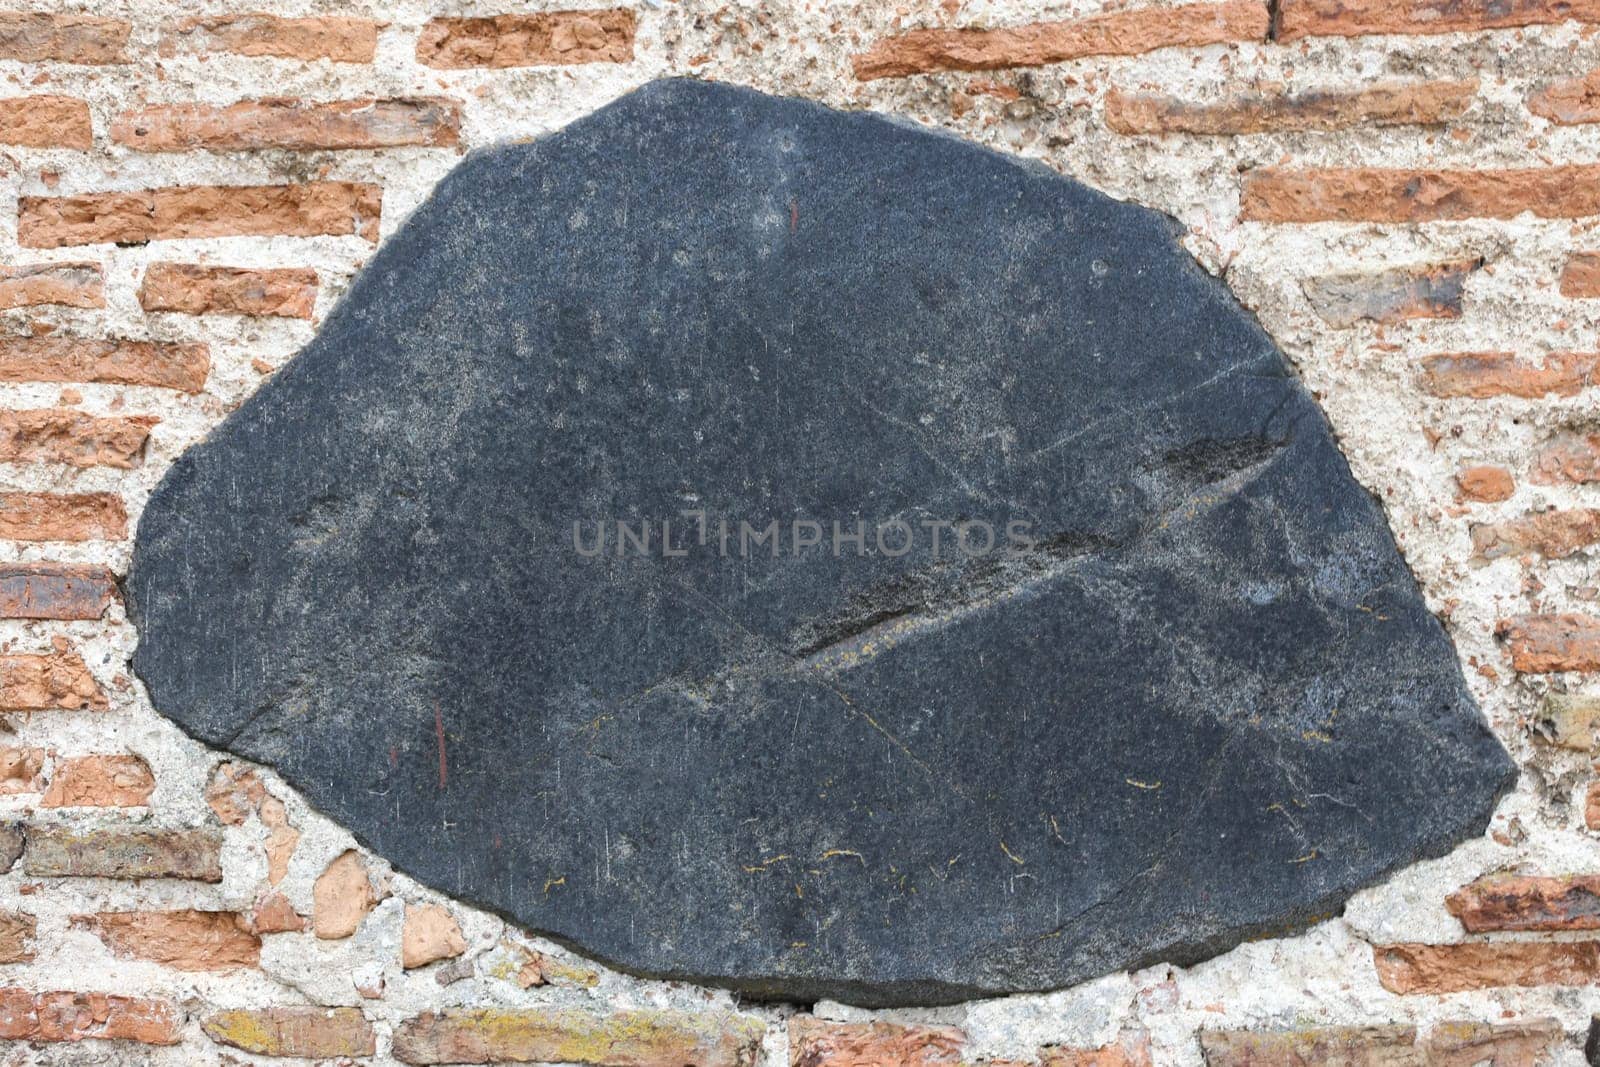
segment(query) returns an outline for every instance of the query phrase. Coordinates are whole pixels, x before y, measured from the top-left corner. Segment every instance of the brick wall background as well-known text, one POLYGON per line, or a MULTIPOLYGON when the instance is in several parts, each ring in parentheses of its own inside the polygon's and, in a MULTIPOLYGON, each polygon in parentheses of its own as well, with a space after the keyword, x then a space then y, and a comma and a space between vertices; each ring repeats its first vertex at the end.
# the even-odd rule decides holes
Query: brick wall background
POLYGON ((1136 1064, 1579 1064, 1600 979, 1600 569, 1600 77, 1600 4, 1592 0, 1200 0, 1194 3, 989 0, 681 0, 580 12, 512 1, 100 0, 0 11, 0 820, 0 1064, 240 1064, 302 1059, 380 1063, 560 1061, 607 1065, 1136 1064), (153 710, 126 665, 135 642, 115 587, 142 504, 165 468, 304 344, 361 265, 467 149, 555 129, 645 80, 685 73, 902 115, 1047 164, 1180 219, 1191 251, 1259 315, 1324 404, 1358 476, 1384 500, 1403 550, 1457 641, 1478 700, 1525 773, 1485 837, 1371 890, 1303 936, 1251 943, 1204 965, 1111 976, 1075 990, 923 1011, 866 1013, 841 1005, 752 1005, 713 991, 617 975, 396 876, 265 772, 231 763, 185 738, 153 710))

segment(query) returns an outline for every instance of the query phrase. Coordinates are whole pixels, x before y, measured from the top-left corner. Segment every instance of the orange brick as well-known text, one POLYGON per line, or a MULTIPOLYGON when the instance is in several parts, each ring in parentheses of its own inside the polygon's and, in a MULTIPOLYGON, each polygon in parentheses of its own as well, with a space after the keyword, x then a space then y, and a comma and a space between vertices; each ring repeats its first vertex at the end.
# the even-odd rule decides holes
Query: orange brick
POLYGON ((1534 399, 1551 395, 1573 396, 1593 384, 1600 371, 1600 353, 1560 352, 1550 354, 1539 364, 1524 363, 1511 352, 1488 352, 1484 353, 1452 353, 1430 356, 1423 360, 1419 384, 1424 391, 1438 398, 1469 398, 1514 397, 1534 399))
POLYGON ((1574 298, 1585 298, 1600 297, 1600 252, 1581 252, 1570 257, 1563 270, 1560 281, 1560 291, 1563 296, 1574 298))
POLYGON ((171 187, 132 192, 106 192, 63 197, 19 197, 18 242, 25 247, 42 248, 99 243, 143 243, 155 240, 231 236, 273 236, 358 235, 370 241, 377 240, 382 188, 370 183, 315 181, 288 185, 171 187))
POLYGON ((1446 897, 1446 907, 1469 933, 1505 931, 1575 931, 1600 929, 1600 913, 1594 903, 1600 898, 1600 875, 1580 875, 1545 877, 1491 875, 1479 879, 1446 897))
POLYGON ((1529 111, 1559 125, 1572 125, 1600 121, 1600 69, 1582 77, 1558 81, 1533 94, 1528 101, 1529 111))
POLYGON ((1477 87, 1476 80, 1390 83, 1353 91, 1332 90, 1290 94, 1281 90, 1235 96, 1217 103, 1201 104, 1184 97, 1113 90, 1105 98, 1106 124, 1117 132, 1129 134, 1183 133, 1213 135, 1340 129, 1355 126, 1437 125, 1459 118, 1473 102, 1477 87))
POLYGON ((868 1064, 896 1064, 905 1067, 931 1067, 962 1064, 966 1037, 959 1029, 946 1026, 909 1026, 882 1022, 860 1023, 834 1023, 802 1015, 791 1018, 789 1025, 790 1063, 799 1067, 861 1067, 868 1064))
POLYGON ((89 1039, 129 1041, 157 1045, 176 1045, 180 1039, 181 1014, 166 1001, 95 993, 60 991, 34 993, 18 988, 0 988, 0 1039, 41 1042, 74 1042, 89 1039))
POLYGON ((0 711, 89 710, 105 710, 110 704, 80 655, 69 651, 56 651, 46 654, 12 653, 0 655, 0 711))
POLYGON ((146 272, 138 295, 143 310, 173 312, 195 315, 219 313, 311 319, 318 287, 318 276, 312 268, 250 269, 161 262, 151 264, 146 272))
POLYGON ((243 1009, 210 1013, 202 1022, 203 1031, 212 1041, 258 1055, 312 1059, 373 1056, 376 1050, 375 1034, 371 1025, 358 1009, 299 1006, 276 1006, 258 1009, 243 1009))
POLYGON ((14 12, 0 12, 0 59, 28 62, 52 61, 88 65, 120 64, 128 62, 125 47, 131 31, 130 23, 120 19, 72 15, 14 12))
POLYGON ((48 304, 84 308, 101 308, 105 306, 102 269, 97 263, 38 263, 15 266, 0 266, 0 310, 13 308, 48 304))
POLYGON ((1600 620, 1591 616, 1574 614, 1529 614, 1504 619, 1497 625, 1496 635, 1508 643, 1514 668, 1521 673, 1544 673, 1600 670, 1600 620))
POLYGON ((155 787, 155 778, 149 766, 142 758, 132 755, 98 755, 58 760, 50 786, 40 802, 42 807, 130 807, 147 805, 155 787))
POLYGON ((1394 993, 1435 995, 1485 988, 1547 986, 1587 986, 1600 980, 1600 941, 1554 942, 1508 942, 1447 944, 1399 944, 1374 946, 1374 960, 1382 986, 1394 993))
POLYGON ((424 26, 416 47, 417 62, 436 68, 497 68, 594 63, 622 63, 632 61, 636 18, 632 10, 625 8, 507 14, 475 18, 435 18, 424 26))
POLYGON ((106 912, 73 917, 73 925, 93 931, 117 957, 149 960, 176 970, 191 972, 216 972, 258 967, 261 942, 244 917, 231 912, 179 910, 159 911, 106 912))
POLYGON ((257 100, 225 106, 183 104, 152 107, 120 115, 111 127, 112 140, 144 152, 173 152, 193 150, 238 151, 280 148, 297 150, 368 149, 402 146, 450 147, 459 144, 460 108, 454 101, 435 97, 400 99, 355 99, 322 104, 295 100, 257 100))
POLYGON ((1569 509, 1530 513, 1520 518, 1497 523, 1475 524, 1470 528, 1475 558, 1491 560, 1510 555, 1533 553, 1549 558, 1566 558, 1600 542, 1600 509, 1569 509))
POLYGON ((1492 503, 1507 500, 1514 494, 1515 484, 1510 472, 1501 467, 1493 466, 1474 466, 1461 469, 1456 476, 1461 498, 1472 501, 1492 503))
POLYGON ((1588 786, 1585 799, 1585 827, 1592 831, 1600 831, 1600 781, 1593 781, 1588 786))
POLYGON ((33 916, 14 912, 0 912, 0 964, 7 964, 31 962, 35 958, 34 941, 36 930, 36 920, 33 916))
POLYGON ((127 534, 127 514, 121 497, 113 493, 58 494, 26 492, 0 492, 0 538, 23 541, 50 541, 79 542, 97 540, 121 540, 127 534))
POLYGON ((203 389, 209 369, 209 350, 205 344, 63 337, 0 337, 0 381, 32 382, 43 381, 95 383, 158 387, 197 393, 203 389))
POLYGON ((1569 218, 1600 214, 1600 164, 1490 170, 1395 169, 1365 167, 1294 169, 1264 167, 1245 176, 1241 200, 1241 218, 1246 221, 1296 223, 1328 221, 1363 222, 1416 222, 1478 218, 1510 219, 1527 212, 1542 218, 1569 218))
POLYGON ((140 465, 150 431, 160 420, 153 416, 129 416, 95 417, 69 408, 15 411, 0 411, 0 462, 25 463, 58 463, 76 467, 108 466, 129 469, 140 465))
POLYGON ((1353 36, 1375 34, 1434 34, 1510 28, 1574 21, 1588 23, 1600 22, 1600 2, 1593 0, 1385 0, 1282 0, 1279 9, 1276 39, 1286 42, 1307 36, 1353 36))
POLYGON ((9 795, 41 793, 46 786, 42 774, 47 751, 41 748, 0 747, 0 795, 9 795))
POLYGON ((87 103, 81 99, 52 95, 36 95, 24 97, 0 99, 0 143, 29 147, 85 149, 92 147, 92 125, 87 103))
POLYGON ((160 49, 163 55, 221 52, 247 56, 362 63, 370 63, 375 55, 377 23, 368 19, 341 17, 288 18, 256 13, 191 18, 165 27, 160 49))
POLYGON ((1000 29, 936 28, 914 30, 878 41, 866 52, 850 57, 857 80, 866 80, 942 71, 973 71, 1038 66, 1090 56, 1139 54, 1170 47, 1198 46, 1248 40, 1264 40, 1268 30, 1267 6, 1254 0, 1224 0, 1169 8, 1151 7, 1111 12, 1077 20, 1042 22, 1000 29))

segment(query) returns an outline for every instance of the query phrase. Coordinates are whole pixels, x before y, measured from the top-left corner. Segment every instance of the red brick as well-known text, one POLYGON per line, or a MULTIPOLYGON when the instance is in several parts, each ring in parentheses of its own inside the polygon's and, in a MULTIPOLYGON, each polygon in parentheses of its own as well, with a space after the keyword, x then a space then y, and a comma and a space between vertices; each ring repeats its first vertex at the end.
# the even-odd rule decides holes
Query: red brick
POLYGON ((1266 38, 1268 27, 1267 5, 1252 0, 1224 0, 1168 8, 1150 7, 1111 12, 1077 20, 1045 22, 995 29, 962 27, 920 29, 878 40, 867 52, 851 56, 855 76, 862 80, 944 71, 973 71, 1038 66, 1090 56, 1139 54, 1170 47, 1196 46, 1266 38))
POLYGON ((1548 986, 1587 986, 1600 980, 1600 940, 1569 942, 1533 942, 1527 941, 1433 945, 1403 944, 1374 946, 1374 960, 1382 986, 1394 993, 1434 995, 1486 988, 1548 986))
POLYGON ((760 1049, 765 1024, 751 1016, 709 1012, 690 1014, 646 1009, 599 1014, 582 1010, 554 1008, 492 1009, 455 1009, 427 1013, 407 1019, 397 1027, 393 1042, 393 1056, 404 1063, 418 1065, 511 1062, 555 1062, 613 1067, 752 1067, 760 1049))
POLYGON ((128 62, 125 47, 131 31, 130 23, 121 19, 23 12, 0 12, 0 59, 30 62, 52 61, 86 65, 120 64, 128 62))
POLYGON ((324 103, 287 99, 247 101, 227 106, 182 104, 153 107, 121 114, 110 128, 113 141, 144 152, 173 152, 193 150, 238 151, 269 149, 317 150, 326 149, 370 149, 403 146, 449 147, 459 144, 460 108, 453 100, 433 97, 402 99, 358 99, 324 103))
POLYGON ((173 312, 195 315, 219 313, 311 319, 319 286, 316 271, 308 268, 252 269, 160 262, 148 267, 138 295, 143 310, 173 312))
POLYGON ((959 1029, 945 1026, 907 1026, 883 1022, 861 1023, 834 1023, 807 1016, 795 1016, 789 1022, 790 1067, 867 1067, 874 1064, 896 1064, 905 1067, 930 1067, 947 1064, 962 1064, 966 1037, 959 1029))
POLYGON ((1592 831, 1600 831, 1600 781, 1593 781, 1588 786, 1585 798, 1585 827, 1592 831))
POLYGON ((174 1006, 164 1001, 104 994, 58 991, 35 993, 17 988, 0 988, 0 1039, 39 1042, 75 1042, 89 1039, 129 1041, 157 1045, 174 1045, 180 1041, 181 1016, 174 1006))
POLYGON ((258 967, 261 942, 244 917, 231 912, 180 910, 162 911, 107 912, 73 917, 73 925, 93 931, 117 957, 147 960, 185 972, 219 972, 258 967))
POLYGON ((1535 553, 1546 558, 1566 558, 1600 542, 1600 509, 1570 509, 1529 513, 1521 518, 1495 523, 1473 524, 1470 529, 1476 559, 1491 560, 1511 555, 1535 553))
POLYGON ((1301 289, 1315 312, 1329 324, 1338 327, 1349 327, 1362 320, 1384 323, 1415 319, 1452 319, 1460 317, 1464 285, 1469 276, 1483 265, 1481 258, 1365 273, 1337 274, 1308 278, 1301 282, 1301 289))
POLYGON ((140 465, 151 428, 160 421, 154 416, 120 416, 98 417, 70 409, 43 409, 39 410, 0 411, 0 462, 23 463, 57 463, 77 467, 107 466, 130 469, 140 465))
POLYGON ((1589 23, 1600 21, 1600 3, 1595 0, 1397 0, 1281 0, 1275 37, 1284 42, 1307 36, 1353 36, 1375 34, 1435 34, 1509 28, 1574 21, 1589 23))
POLYGON ((220 857, 222 840, 218 833, 193 829, 159 830, 124 828, 96 830, 36 826, 28 829, 24 869, 31 877, 90 877, 124 879, 177 878, 214 883, 221 881, 220 857))
POLYGON ((1510 472, 1499 466, 1472 466, 1458 471, 1456 478, 1461 497, 1466 500, 1487 503, 1503 502, 1514 494, 1515 484, 1510 472))
POLYGON ((22 146, 46 148, 87 149, 93 145, 92 124, 87 103, 80 99, 54 95, 34 95, 23 97, 0 99, 0 143, 22 146))
POLYGON ((247 56, 362 63, 372 62, 376 51, 377 23, 368 19, 341 17, 288 18, 259 13, 194 17, 166 27, 160 46, 162 54, 221 52, 247 56))
POLYGON ((1273 167, 1258 168, 1245 176, 1241 200, 1241 218, 1246 221, 1296 223, 1328 221, 1405 223, 1476 218, 1510 219, 1527 212, 1542 218, 1571 218, 1600 214, 1600 164, 1489 170, 1395 169, 1364 167, 1293 169, 1273 167))
POLYGON ((1554 437, 1541 448, 1534 458, 1532 480, 1537 484, 1547 485, 1568 484, 1586 484, 1600 481, 1600 433, 1566 433, 1554 437))
POLYGON ((416 59, 426 66, 450 69, 479 67, 494 68, 595 63, 624 63, 632 60, 636 18, 633 11, 623 8, 507 14, 474 18, 435 18, 425 25, 417 42, 416 59))
POLYGON ((155 778, 148 764, 140 757, 133 755, 98 755, 58 760, 49 788, 41 800, 41 807, 130 807, 146 805, 155 788, 155 778))
POLYGON ((129 192, 105 192, 62 197, 20 197, 18 201, 18 242, 25 247, 44 248, 99 243, 143 243, 156 240, 232 236, 273 236, 358 235, 370 241, 377 240, 382 187, 371 183, 312 181, 298 184, 249 186, 181 186, 129 192))
POLYGON ((1038 1067, 1151 1067, 1152 1061, 1149 1036, 1141 1032, 1126 1032, 1113 1044, 1091 1049, 1049 1047, 1041 1049, 1038 1058, 1038 1067))
POLYGON ((89 564, 35 563, 0 564, 0 619, 94 620, 100 618, 117 594, 113 576, 107 567, 89 564))
POLYGON ((97 263, 37 263, 15 266, 0 266, 0 310, 48 304, 84 308, 101 308, 105 306, 102 269, 97 263))
POLYGON ((1600 929, 1600 875, 1577 875, 1554 877, 1491 875, 1479 879, 1447 896, 1445 905, 1469 933, 1504 931, 1568 931, 1600 929))
POLYGON ((15 912, 0 912, 0 964, 27 963, 35 959, 34 942, 36 930, 36 920, 33 916, 15 912))
POLYGON ((209 350, 205 344, 63 337, 0 337, 0 381, 27 382, 74 382, 159 387, 197 393, 203 390, 209 369, 209 350))
POLYGON ((1544 673, 1600 670, 1600 619, 1579 614, 1532 614, 1513 617, 1497 624, 1496 635, 1509 644, 1514 669, 1523 673, 1544 673))
POLYGON ((302 1006, 278 1006, 274 1007, 213 1012, 202 1020, 202 1029, 215 1042, 257 1055, 311 1059, 372 1056, 377 1051, 373 1027, 358 1009, 302 1006))
POLYGON ((112 493, 59 494, 20 492, 0 493, 0 538, 24 541, 50 541, 79 542, 95 540, 119 540, 126 536, 127 515, 122 498, 112 493))
POLYGON ((1578 352, 1557 352, 1549 354, 1540 364, 1524 363, 1511 352, 1486 352, 1482 353, 1452 353, 1430 356, 1422 361, 1419 385, 1426 393, 1439 398, 1469 398, 1514 397, 1533 399, 1549 396, 1574 396, 1594 383, 1600 372, 1600 353, 1578 352))
POLYGON ((47 752, 42 748, 2 747, 0 751, 0 795, 11 795, 35 793, 42 793, 45 787, 43 768, 47 752))
POLYGON ((1355 126, 1439 125, 1460 117, 1473 102, 1477 87, 1476 80, 1453 81, 1388 83, 1352 91, 1330 90, 1293 94, 1280 90, 1239 95, 1214 103, 1198 103, 1187 97, 1113 90, 1105 98, 1106 125, 1123 134, 1183 133, 1217 135, 1340 129, 1355 126))
POLYGON ((57 650, 46 654, 16 653, 0 655, 0 711, 87 710, 105 710, 109 705, 106 697, 81 657, 75 652, 57 650))
POLYGON ((1600 297, 1600 252, 1580 252, 1571 256, 1565 265, 1560 280, 1560 291, 1562 295, 1571 298, 1587 298, 1600 297))
POLYGON ((1582 77, 1557 81, 1529 97, 1528 106, 1532 113, 1559 125, 1573 125, 1600 121, 1600 69, 1582 77))

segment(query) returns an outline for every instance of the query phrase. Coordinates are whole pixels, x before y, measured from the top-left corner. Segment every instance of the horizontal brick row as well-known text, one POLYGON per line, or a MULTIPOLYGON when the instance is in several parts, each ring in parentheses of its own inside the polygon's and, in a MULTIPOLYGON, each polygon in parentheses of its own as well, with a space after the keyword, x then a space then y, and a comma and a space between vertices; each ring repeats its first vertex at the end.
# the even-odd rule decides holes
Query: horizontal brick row
POLYGON ((1469 1064, 1532 1065, 1559 1046, 1564 1036, 1558 1021, 1538 1018, 1524 1023, 1496 1024, 1475 1021, 1441 1022, 1420 1037, 1414 1026, 1394 1024, 1322 1027, 1275 1031, 1201 1030, 1200 1044, 1207 1067, 1447 1067, 1465 1067, 1469 1064))

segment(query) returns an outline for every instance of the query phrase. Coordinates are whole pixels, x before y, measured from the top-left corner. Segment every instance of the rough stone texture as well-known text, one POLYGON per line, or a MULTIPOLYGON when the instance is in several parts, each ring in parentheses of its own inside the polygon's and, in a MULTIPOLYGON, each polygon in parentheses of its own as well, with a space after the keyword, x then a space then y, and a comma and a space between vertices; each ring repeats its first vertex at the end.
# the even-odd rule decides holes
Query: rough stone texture
POLYGON ((1550 440, 1534 459, 1532 481, 1542 485, 1581 484, 1600 482, 1600 432, 1590 433, 1572 433, 1557 435, 1550 440))
POLYGON ((46 94, 0 99, 0 144, 86 149, 92 145, 92 126, 87 102, 79 99, 46 94))
POLYGON ((1260 168, 1245 177, 1240 206, 1243 219, 1264 222, 1298 222, 1341 221, 1414 222, 1476 218, 1512 218, 1527 211, 1544 218, 1572 218, 1600 213, 1600 164, 1492 170, 1398 169, 1363 167, 1312 169, 1260 168))
POLYGON ((404 872, 633 970, 762 992, 894 1003, 1053 987, 1142 961, 1202 959, 1255 932, 1303 924, 1393 868, 1444 851, 1482 826, 1511 771, 1467 693, 1448 640, 1420 600, 1375 501, 1354 483, 1315 406, 1258 326, 1174 244, 1169 222, 1033 167, 895 124, 717 86, 669 81, 647 88, 546 140, 474 156, 386 247, 309 348, 208 440, 179 459, 145 511, 127 590, 141 637, 135 665, 157 706, 200 739, 268 765, 404 872), (796 517, 828 522, 1029 521, 1031 544, 970 559, 921 535, 912 550, 719 557, 717 524, 796 517), (586 557, 573 547, 574 522, 680 520, 670 556, 586 557), (686 546, 681 510, 708 511, 707 544, 686 546), (948 176, 908 202, 903 185, 930 172, 948 176))
POLYGON ((7 11, 0 13, 0 58, 28 63, 55 62, 91 65, 115 64, 128 62, 125 47, 132 28, 127 21, 111 18, 7 11))
POLYGON ((1585 751, 1600 749, 1600 696, 1559 693, 1547 694, 1541 704, 1536 723, 1539 732, 1534 736, 1564 748, 1585 751))
POLYGON ((32 382, 49 381, 121 384, 175 389, 196 394, 204 388, 210 366, 209 349, 204 343, 98 339, 71 337, 39 337, 35 338, 0 338, 0 381, 32 382))
POLYGON ((111 242, 128 243, 168 239, 248 235, 357 235, 376 241, 382 189, 371 183, 316 181, 288 185, 170 187, 131 192, 102 192, 63 197, 43 196, 18 198, 17 241, 24 247, 43 248, 111 242))
POLYGON ((1384 987, 1395 993, 1434 995, 1486 988, 1547 985, 1584 986, 1600 983, 1600 941, 1568 942, 1497 942, 1489 943, 1377 945, 1373 950, 1378 976, 1384 987))
POLYGON ((188 910, 163 912, 107 912, 75 917, 74 924, 93 931, 116 956, 148 960, 185 972, 229 971, 259 965, 261 942, 242 916, 229 912, 188 910))
POLYGON ((24 868, 31 877, 87 877, 132 879, 155 878, 179 878, 210 882, 221 882, 221 837, 206 830, 151 830, 124 828, 81 831, 66 827, 33 827, 27 832, 24 868))
POLYGON ((368 19, 341 17, 286 18, 257 12, 187 18, 167 27, 160 44, 162 54, 169 56, 185 52, 208 53, 221 52, 253 57, 268 56, 311 61, 321 59, 349 63, 369 63, 374 58, 378 23, 368 19))
POLYGON ((197 315, 219 313, 311 319, 315 304, 319 278, 314 270, 298 268, 264 269, 260 270, 162 262, 152 264, 145 274, 139 292, 140 305, 147 311, 166 311, 197 315))
POLYGON ((0 310, 29 306, 53 304, 72 307, 99 308, 105 305, 102 269, 95 263, 36 263, 14 266, 0 266, 0 310))
POLYGON ((21 824, 6 822, 0 824, 0 874, 9 873, 22 854, 26 844, 26 836, 21 824))
POLYGON ((113 141, 144 152, 171 152, 204 149, 215 151, 244 151, 266 149, 364 149, 417 145, 439 147, 455 146, 459 140, 459 108, 454 102, 440 98, 384 99, 369 98, 323 103, 288 100, 249 101, 222 107, 193 104, 157 106, 120 115, 110 127, 113 141))
POLYGON ((882 1022, 864 1023, 833 1023, 807 1016, 797 1016, 789 1022, 789 1060, 792 1067, 870 1067, 875 1064, 896 1064, 905 1067, 931 1067, 962 1064, 966 1038, 960 1030, 945 1026, 905 1026, 882 1022))
POLYGON ((441 905, 408 906, 406 906, 402 940, 402 966, 409 969, 425 966, 436 961, 461 955, 467 948, 458 923, 447 908, 441 905))
POLYGON ((0 988, 0 1039, 36 1042, 74 1042, 90 1039, 160 1045, 176 1045, 181 1037, 181 1015, 173 1005, 162 1000, 70 991, 33 992, 19 987, 0 988))
POLYGON ((20 913, 0 912, 0 963, 9 964, 30 962, 35 959, 34 942, 37 924, 34 916, 20 913))
MULTIPOLYGON (((0 749, 0 794, 10 795, 42 793, 45 788, 43 772, 47 751, 42 748, 6 747, 0 749)), ((17 850, 20 855, 20 837, 17 850)))
POLYGON ((1251 0, 1209 1, 1175 7, 1153 7, 1110 13, 1072 21, 1036 23, 995 29, 959 28, 920 29, 879 40, 868 51, 851 57, 856 78, 865 80, 951 70, 974 71, 1036 66, 1089 56, 1132 55, 1163 48, 1265 38, 1268 27, 1267 7, 1251 0))
POLYGON ((215 1042, 258 1055, 315 1059, 372 1056, 376 1050, 376 1039, 372 1026, 358 1009, 283 1006, 251 1010, 234 1010, 214 1012, 202 1019, 202 1030, 215 1042))
POLYGON ((106 696, 79 654, 59 649, 47 654, 19 653, 0 655, 0 711, 83 710, 104 710, 109 706, 106 696))
POLYGON ((1348 327, 1363 319, 1384 323, 1413 319, 1452 319, 1460 317, 1463 288, 1469 276, 1483 265, 1481 258, 1414 268, 1398 268, 1370 274, 1338 274, 1307 279, 1301 285, 1306 297, 1318 314, 1332 326, 1348 327))
POLYGON ((1471 104, 1477 92, 1477 80, 1420 83, 1387 83, 1352 92, 1317 92, 1293 94, 1280 90, 1234 97, 1215 103, 1200 103, 1169 95, 1116 91, 1106 94, 1105 113, 1107 125, 1121 133, 1135 134, 1175 132, 1209 135, 1334 129, 1356 125, 1440 125, 1459 117, 1471 104))
POLYGON ((1446 901, 1447 907, 1469 933, 1500 931, 1566 931, 1600 929, 1600 875, 1541 877, 1495 875, 1483 878, 1451 894, 1446 901))
POLYGON ((367 869, 359 853, 352 850, 342 854, 331 863, 317 879, 314 888, 313 930, 318 938, 332 940, 351 937, 376 904, 376 898, 367 869))
POLYGON ((417 1065, 552 1062, 610 1067, 749 1067, 755 1062, 765 1027, 758 1018, 709 1012, 692 1016, 651 1010, 617 1012, 607 1016, 571 1009, 482 1010, 432 1012, 404 1021, 394 1034, 394 1055, 400 1062, 417 1065))
POLYGON ((160 421, 153 416, 109 417, 99 418, 68 409, 0 411, 0 462, 23 463, 48 462, 77 467, 107 466, 128 469, 140 463, 151 428, 160 421))
POLYGON ((129 755, 98 755, 59 760, 48 789, 41 800, 41 807, 97 806, 104 807, 129 807, 147 804, 156 784, 152 769, 141 757, 129 755))
POLYGON ((479 67, 496 68, 593 63, 621 63, 632 59, 637 15, 630 9, 618 8, 599 10, 553 11, 474 18, 436 18, 426 25, 417 39, 416 61, 430 67, 452 69, 479 67))
POLYGON ((0 565, 0 619, 94 620, 101 617, 118 594, 110 569, 98 564, 15 563, 0 565))

